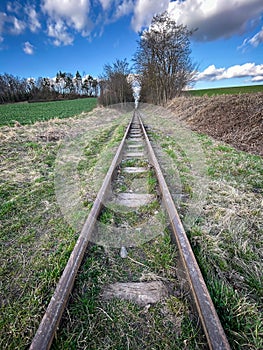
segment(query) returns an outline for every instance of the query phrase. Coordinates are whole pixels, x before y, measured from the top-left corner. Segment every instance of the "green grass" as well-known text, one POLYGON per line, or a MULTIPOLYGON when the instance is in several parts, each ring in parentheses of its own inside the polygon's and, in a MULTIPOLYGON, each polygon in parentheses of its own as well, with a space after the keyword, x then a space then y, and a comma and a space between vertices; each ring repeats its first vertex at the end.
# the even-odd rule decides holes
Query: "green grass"
MULTIPOLYGON (((169 230, 165 228, 167 224, 166 219, 157 198, 150 203, 130 210, 118 210, 118 204, 111 201, 106 203, 98 219, 101 225, 98 224, 97 235, 108 236, 104 226, 115 230, 112 236, 119 244, 119 248, 112 248, 114 241, 107 239, 105 248, 97 245, 90 247, 76 281, 71 303, 69 304, 62 320, 62 324, 52 347, 54 349, 76 349, 80 348, 99 349, 149 349, 156 348, 156 343, 160 349, 183 349, 187 343, 187 349, 203 349, 205 341, 196 318, 192 313, 189 301, 181 289, 177 279, 175 266, 177 258, 176 246, 172 245, 169 230), (131 302, 115 298, 111 301, 100 298, 104 287, 115 282, 135 282, 153 280, 162 280, 176 293, 154 305, 149 305, 143 308, 131 302), (125 244, 124 239, 131 241, 131 237, 136 237, 136 247, 131 247, 127 244, 128 256, 125 260, 120 257, 120 246, 125 244), (158 215, 158 226, 152 219, 158 215), (160 222, 164 223, 161 228, 160 222)), ((157 186, 156 176, 146 160, 142 161, 147 170, 140 174, 122 173, 122 167, 130 166, 143 160, 129 159, 122 162, 118 170, 112 192, 116 194, 122 191, 144 193, 153 193, 157 186)))
POLYGON ((176 248, 171 244, 169 234, 165 233, 164 237, 160 236, 153 241, 146 243, 139 248, 130 248, 128 258, 124 259, 120 258, 119 249, 104 249, 99 246, 91 246, 80 271, 72 297, 72 301, 64 315, 62 322, 52 349, 78 349, 83 348, 94 349, 144 349, 148 350, 155 349, 183 349, 187 343, 187 349, 205 349, 204 340, 200 333, 197 321, 191 314, 191 309, 186 297, 183 293, 172 296, 154 305, 141 307, 132 302, 117 299, 107 300, 100 299, 101 293, 106 284, 117 282, 162 280, 169 283, 170 288, 179 289, 175 273, 174 262, 176 258, 176 248))
MULTIPOLYGON (((223 326, 233 349, 258 349, 263 347, 263 320, 261 312, 263 292, 262 275, 262 232, 263 222, 260 208, 263 190, 263 161, 261 157, 240 151, 226 144, 214 141, 206 135, 197 135, 203 148, 207 166, 207 177, 203 181, 210 181, 203 211, 196 222, 188 230, 188 235, 223 326)), ((187 188, 192 189, 193 179, 189 171, 189 161, 173 137, 166 137, 166 141, 162 142, 164 136, 159 133, 155 138, 156 142, 160 142, 163 149, 177 167, 185 195, 190 194, 187 188)), ((178 210, 184 222, 184 215, 188 208, 190 196, 187 200, 178 210)))
POLYGON ((17 121, 22 125, 35 123, 37 121, 43 121, 52 119, 56 118, 60 118, 60 119, 74 116, 79 114, 82 112, 88 112, 94 108, 97 104, 97 98, 86 98, 84 99, 71 100, 48 102, 26 103, 7 104, 5 105, 0 105, 0 126, 7 125, 13 125, 17 121))
MULTIPOLYGON (((81 117, 74 120, 51 121, 40 125, 35 124, 22 128, 5 128, 5 133, 0 135, 0 143, 2 155, 2 169, 0 179, 0 216, 1 222, 0 245, 0 349, 21 349, 28 348, 40 322, 41 318, 78 237, 78 232, 67 223, 61 212, 54 186, 55 162, 62 140, 52 140, 37 137, 51 129, 53 133, 63 130, 64 135, 70 135, 74 128, 78 130, 84 121, 81 117)), ((82 163, 77 170, 80 186, 80 202, 82 211, 87 215, 93 198, 88 196, 92 186, 91 178, 95 167, 100 158, 100 154, 109 146, 116 147, 123 132, 123 126, 126 122, 125 116, 115 122, 110 122, 105 126, 100 114, 92 116, 90 123, 88 115, 85 122, 89 137, 84 151, 82 161, 86 162, 85 170, 82 163), (94 120, 98 127, 93 130, 94 120)))
MULTIPOLYGON (((67 135, 83 126, 83 119, 71 120, 51 121, 42 125, 35 124, 22 128, 5 128, 0 137, 2 156, 2 170, 0 180, 0 213, 1 217, 0 264, 1 295, 0 316, 0 349, 28 348, 78 235, 67 223, 58 206, 54 185, 55 161, 62 139, 40 137, 48 132, 67 135)), ((129 258, 121 260, 118 249, 104 249, 95 245, 91 247, 82 267, 83 274, 79 274, 73 295, 74 299, 63 318, 63 324, 53 349, 77 349, 81 348, 100 349, 153 349, 157 343, 160 349, 201 349, 205 346, 185 295, 181 292, 174 265, 177 255, 176 248, 170 244, 170 235, 166 232, 137 248, 129 249, 129 258), (105 284, 117 281, 129 281, 132 277, 133 281, 162 279, 172 287, 174 295, 154 306, 143 309, 130 302, 116 300, 107 302, 99 300, 100 292, 105 284)), ((207 166, 208 190, 201 214, 187 232, 232 348, 254 350, 263 348, 262 339, 262 215, 261 211, 263 158, 235 150, 230 146, 216 142, 204 135, 197 136, 206 158, 207 166)), ((90 123, 84 124, 89 136, 77 168, 80 187, 81 206, 85 215, 90 209, 96 194, 94 178, 101 181, 117 145, 122 136, 127 119, 120 117, 115 123, 104 125, 103 117, 98 114, 90 123), (96 130, 91 129, 96 124, 96 130)), ((176 137, 172 135, 173 124, 167 127, 169 132, 163 131, 164 124, 157 120, 159 134, 153 140, 166 156, 170 165, 174 164, 178 172, 185 198, 179 209, 179 214, 183 218, 195 193, 195 182, 192 170, 193 165, 176 137)), ((107 224, 116 221, 136 222, 135 212, 119 215, 109 210, 100 219, 107 224)), ((159 210, 158 200, 138 211, 141 221, 149 214, 159 210)), ((156 185, 153 173, 149 175, 148 184, 152 190, 156 185)), ((121 166, 135 165, 132 159, 121 166)))
POLYGON ((187 93, 193 96, 205 96, 203 95, 211 96, 225 94, 237 94, 248 93, 263 92, 263 85, 254 85, 250 86, 245 86, 229 87, 221 88, 201 89, 187 91, 187 93))

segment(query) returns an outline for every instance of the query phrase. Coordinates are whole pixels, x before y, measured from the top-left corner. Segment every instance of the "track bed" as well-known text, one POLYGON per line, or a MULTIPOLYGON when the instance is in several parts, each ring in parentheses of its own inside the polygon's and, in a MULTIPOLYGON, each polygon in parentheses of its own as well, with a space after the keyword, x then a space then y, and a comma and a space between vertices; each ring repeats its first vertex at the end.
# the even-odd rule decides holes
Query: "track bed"
POLYGON ((229 349, 229 345, 218 318, 169 192, 139 113, 135 111, 84 226, 44 317, 31 345, 31 349, 79 349, 192 349, 229 349))

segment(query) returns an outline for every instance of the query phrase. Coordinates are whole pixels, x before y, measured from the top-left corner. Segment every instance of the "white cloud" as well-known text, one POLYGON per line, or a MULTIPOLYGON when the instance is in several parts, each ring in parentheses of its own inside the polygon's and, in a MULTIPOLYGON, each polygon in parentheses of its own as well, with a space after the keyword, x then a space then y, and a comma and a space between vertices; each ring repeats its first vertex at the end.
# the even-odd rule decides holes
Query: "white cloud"
POLYGON ((20 20, 16 17, 14 16, 10 16, 3 12, 0 12, 0 35, 5 31, 7 31, 11 33, 11 34, 18 35, 22 33, 24 31, 26 27, 26 23, 20 20))
POLYGON ((36 32, 37 30, 41 28, 41 25, 38 19, 38 15, 36 11, 34 6, 27 5, 25 8, 25 12, 27 15, 29 19, 29 27, 32 32, 36 32))
POLYGON ((204 80, 207 81, 216 81, 224 79, 239 78, 248 77, 252 78, 251 81, 261 81, 263 74, 263 64, 256 65, 255 63, 248 63, 241 65, 235 65, 228 68, 217 68, 213 65, 210 66, 203 71, 197 74, 196 81, 204 80))
POLYGON ((127 15, 133 11, 134 5, 134 1, 132 0, 124 0, 123 2, 118 5, 117 6, 116 12, 115 14, 115 18, 117 18, 117 19, 123 16, 127 15))
POLYGON ((7 17, 6 13, 2 12, 0 12, 0 37, 3 32, 4 26, 5 20, 6 22, 6 17, 7 17))
POLYGON ((225 38, 230 37, 235 34, 241 34, 245 32, 250 21, 259 19, 261 14, 263 13, 263 4, 262 0, 186 0, 184 1, 174 1, 169 3, 168 11, 172 18, 176 20, 178 24, 185 24, 191 29, 198 28, 198 29, 193 36, 196 40, 203 41, 211 41, 220 38, 225 38))
POLYGON ((259 76, 261 75, 258 76, 251 79, 253 80, 250 81, 255 82, 263 82, 263 75, 259 76))
POLYGON ((54 38, 53 44, 56 46, 66 45, 70 45, 73 43, 74 39, 72 35, 67 32, 67 27, 62 20, 58 20, 55 24, 51 22, 50 21, 47 25, 47 32, 50 37, 54 38))
POLYGON ((254 47, 258 47, 262 42, 263 44, 263 28, 262 26, 261 30, 250 39, 246 38, 243 42, 243 43, 239 48, 239 49, 243 49, 250 45, 254 47))
POLYGON ((27 54, 30 55, 34 54, 34 46, 27 41, 27 42, 24 43, 23 51, 27 54))
POLYGON ((114 0, 99 0, 99 2, 100 2, 103 9, 103 10, 107 10, 110 6, 113 1, 114 0))
POLYGON ((21 4, 17 1, 11 1, 13 2, 8 1, 6 7, 8 12, 13 12, 17 14, 18 16, 21 12, 21 8, 22 8, 21 4))
POLYGON ((225 70, 225 68, 216 68, 215 65, 210 65, 210 66, 203 71, 204 72, 198 73, 196 80, 218 80, 216 79, 219 75, 220 77, 222 74, 225 70))
POLYGON ((68 26, 72 26, 79 32, 83 31, 87 29, 88 21, 88 16, 87 16, 89 12, 90 6, 89 0, 79 0, 77 4, 75 0, 43 0, 42 8, 43 12, 47 13, 53 21, 64 20, 68 26))
POLYGON ((134 30, 138 32, 143 28, 141 27, 147 26, 150 24, 152 19, 155 14, 161 13, 167 10, 169 5, 169 0, 160 0, 156 1, 148 0, 137 0, 134 9, 134 14, 132 20, 132 26, 134 30))
POLYGON ((260 44, 263 43, 263 27, 262 27, 260 32, 259 32, 248 41, 248 43, 255 47, 256 47, 260 44))
POLYGON ((9 20, 12 23, 13 27, 11 29, 11 33, 17 35, 21 34, 24 30, 25 30, 26 26, 25 22, 22 21, 15 17, 10 17, 9 20))

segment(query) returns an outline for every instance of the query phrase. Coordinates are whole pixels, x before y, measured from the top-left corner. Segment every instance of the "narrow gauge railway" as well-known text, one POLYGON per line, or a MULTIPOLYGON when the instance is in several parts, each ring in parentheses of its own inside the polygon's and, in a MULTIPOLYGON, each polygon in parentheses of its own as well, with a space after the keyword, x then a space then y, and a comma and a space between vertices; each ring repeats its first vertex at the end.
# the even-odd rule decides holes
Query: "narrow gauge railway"
MULTIPOLYGON (((66 266, 37 331, 30 346, 30 350, 42 350, 50 348, 60 323, 63 314, 74 286, 74 282, 90 242, 99 242, 98 238, 94 241, 94 232, 100 215, 104 208, 113 204, 113 208, 126 208, 128 211, 150 203, 158 198, 166 212, 171 230, 171 237, 179 252, 179 262, 174 263, 180 265, 178 278, 182 281, 183 288, 187 288, 193 311, 200 320, 207 344, 207 348, 215 350, 231 349, 221 324, 208 291, 176 209, 173 200, 148 136, 139 111, 136 109, 122 139, 87 219, 84 225, 66 266), (114 194, 114 182, 120 173, 124 176, 128 174, 139 175, 143 179, 143 174, 149 172, 149 168, 153 172, 157 182, 158 190, 155 194, 141 191, 136 192, 125 189, 114 194)), ((123 234, 112 238, 112 231, 107 238, 113 246, 121 248, 121 254, 125 257, 130 246, 134 246, 139 236, 127 237, 127 230, 123 229, 123 234)))

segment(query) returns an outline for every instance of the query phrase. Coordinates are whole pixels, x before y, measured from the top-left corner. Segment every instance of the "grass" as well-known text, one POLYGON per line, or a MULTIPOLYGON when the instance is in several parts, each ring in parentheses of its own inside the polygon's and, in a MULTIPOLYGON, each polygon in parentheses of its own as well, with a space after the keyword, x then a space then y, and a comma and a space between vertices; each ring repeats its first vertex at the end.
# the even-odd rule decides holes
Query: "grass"
POLYGON ((174 199, 181 196, 182 200, 177 202, 178 210, 187 232, 188 236, 232 349, 241 349, 254 350, 263 348, 262 285, 263 256, 262 237, 263 230, 262 211, 263 162, 262 157, 237 150, 229 145, 215 140, 208 136, 192 132, 188 129, 184 129, 177 121, 173 115, 158 107, 145 106, 143 113, 145 119, 151 128, 156 151, 165 173, 166 180, 174 193, 174 199), (195 213, 195 203, 199 206, 199 210, 195 213), (203 192, 200 198, 198 192, 199 188, 203 192), (176 182, 172 181, 173 177, 177 178, 176 182), (179 182, 182 185, 177 188, 179 182), (189 216, 195 219, 189 220, 189 216))
POLYGON ((75 134, 82 129, 88 133, 84 149, 82 161, 90 160, 90 168, 84 170, 81 164, 77 171, 80 186, 79 199, 79 206, 86 216, 91 206, 93 193, 92 175, 100 159, 99 155, 107 148, 117 146, 127 119, 123 114, 108 111, 110 118, 105 122, 98 111, 79 118, 59 120, 51 120, 45 123, 16 127, 2 127, 0 135, 2 170, 0 180, 0 211, 1 223, 0 246, 0 278, 1 282, 0 299, 0 348, 11 349, 28 347, 34 335, 57 282, 64 268, 78 236, 78 232, 69 225, 62 214, 54 184, 56 169, 56 160, 64 138, 75 134), (53 137, 46 137, 52 133, 53 137))
MULTIPOLYGON (((84 219, 91 207, 97 190, 123 132, 128 117, 113 110, 105 117, 98 111, 81 118, 58 119, 26 126, 1 127, 0 134, 2 170, 0 180, 1 250, 0 259, 1 303, 0 308, 0 349, 28 348, 79 233, 68 224, 75 216, 66 218, 62 215, 54 182, 59 151, 68 161, 63 166, 76 165, 71 181, 78 184, 78 208, 81 212, 80 222, 84 219), (63 140, 82 131, 86 131, 81 154, 67 153, 67 148, 63 149, 63 140)), ((188 236, 196 255, 223 326, 233 349, 262 349, 262 216, 261 212, 262 190, 262 158, 257 156, 238 151, 228 145, 213 140, 209 137, 195 134, 194 138, 202 149, 203 154, 195 149, 196 159, 192 158, 189 149, 194 139, 176 134, 177 126, 166 115, 160 124, 160 111, 153 113, 150 109, 147 122, 153 126, 152 138, 175 198, 182 198, 178 202, 179 214, 185 222, 193 203, 201 209, 191 222, 186 224, 188 236), (205 197, 202 201, 195 197, 198 188, 203 189, 205 197), (208 181, 208 186, 200 186, 201 181, 208 181), (206 168, 200 160, 203 156, 206 161, 206 168)), ((119 249, 91 245, 81 269, 73 295, 74 299, 63 318, 63 323, 52 349, 77 349, 81 348, 100 349, 153 349, 158 344, 159 349, 201 349, 206 348, 205 341, 199 332, 198 321, 192 316, 187 297, 182 291, 176 276, 174 262, 177 257, 177 248, 170 244, 169 231, 163 230, 163 235, 155 236, 138 248, 130 248, 128 259, 120 259, 119 249), (104 285, 117 281, 149 281, 160 279, 172 289, 172 296, 151 307, 141 308, 130 302, 118 300, 104 301, 99 298, 104 285)), ((100 219, 107 224, 113 221, 136 223, 138 219, 134 212, 122 213, 123 217, 110 210, 106 210, 100 219)), ((141 221, 146 221, 148 215, 159 211, 159 201, 155 201, 137 212, 141 221)), ((147 182, 150 191, 156 186, 154 174, 148 174, 147 182)), ((120 166, 147 166, 147 164, 130 160, 120 166)), ((130 184, 128 180, 123 190, 128 188, 130 184)))
POLYGON ((203 95, 211 96, 225 94, 236 94, 249 93, 262 92, 263 90, 263 85, 254 85, 250 86, 243 86, 231 87, 219 88, 203 89, 191 90, 186 92, 192 96, 205 96, 203 95))
POLYGON ((31 124, 37 121, 44 121, 56 118, 65 118, 72 117, 79 114, 83 112, 88 112, 94 108, 97 104, 97 98, 86 98, 84 99, 70 100, 49 102, 27 103, 20 103, 12 104, 0 105, 0 126, 7 125, 12 126, 17 122, 22 125, 31 124))
POLYGON ((164 237, 160 237, 153 241, 146 243, 140 247, 128 249, 130 256, 126 259, 120 258, 119 249, 104 249, 99 246, 91 246, 81 269, 72 298, 72 302, 65 313, 60 330, 51 349, 77 349, 81 348, 98 349, 149 349, 156 348, 157 343, 159 349, 175 348, 182 349, 187 344, 187 349, 204 349, 204 339, 199 334, 198 321, 192 318, 190 308, 186 296, 180 293, 156 304, 142 308, 131 302, 117 299, 110 300, 102 300, 100 296, 105 285, 119 281, 149 281, 158 279, 170 283, 170 288, 178 289, 174 266, 176 255, 175 247, 170 244, 169 234, 166 233, 164 237))
MULTIPOLYGON (((165 228, 167 223, 157 198, 150 203, 131 210, 122 210, 113 202, 106 203, 99 218, 100 225, 97 226, 97 237, 102 234, 108 238, 104 247, 96 245, 91 246, 87 254, 76 282, 71 302, 64 314, 61 326, 52 349, 76 349, 80 348, 99 349, 150 349, 155 348, 157 343, 159 349, 174 348, 183 348, 187 345, 187 349, 205 349, 205 342, 197 320, 192 313, 190 304, 177 279, 175 265, 177 258, 177 252, 175 246, 171 244, 169 230, 165 228), (104 287, 115 282, 131 282, 160 280, 164 282, 172 293, 166 300, 162 300, 154 305, 148 305, 143 308, 130 301, 121 300, 115 297, 111 300, 105 300, 101 297, 104 287), (125 260, 120 257, 120 246, 126 246, 128 250, 128 256, 125 260), (162 221, 163 231, 158 226, 156 231, 153 220, 148 221, 153 217, 158 215, 158 222, 162 221), (134 235, 136 239, 136 246, 126 245, 123 235, 129 241, 134 235), (106 227, 115 236, 110 240, 111 236, 107 234, 106 227), (115 240, 118 241, 118 248, 114 248, 115 240)), ((118 170, 113 188, 114 193, 126 192, 153 193, 157 185, 155 174, 146 160, 129 159, 122 162, 118 170), (122 171, 122 167, 138 165, 138 163, 146 167, 145 173, 127 174, 122 171)))
MULTIPOLYGON (((203 213, 193 225, 188 228, 188 235, 218 313, 231 345, 232 349, 257 349, 262 348, 263 320, 261 312, 263 292, 262 277, 262 229, 263 225, 260 207, 263 189, 262 174, 263 164, 262 157, 239 151, 230 146, 216 142, 204 135, 197 135, 205 151, 207 166, 207 173, 209 181, 209 188, 203 213)), ((183 192, 187 195, 192 191, 192 183, 193 179, 189 171, 189 159, 185 158, 173 138, 166 138, 166 142, 161 144, 166 153, 177 165, 182 183, 183 192)), ((191 197, 187 196, 187 202, 179 210, 183 220, 191 197)), ((158 134, 154 139, 159 140, 158 134)), ((163 134, 160 138, 163 140, 163 134)))

